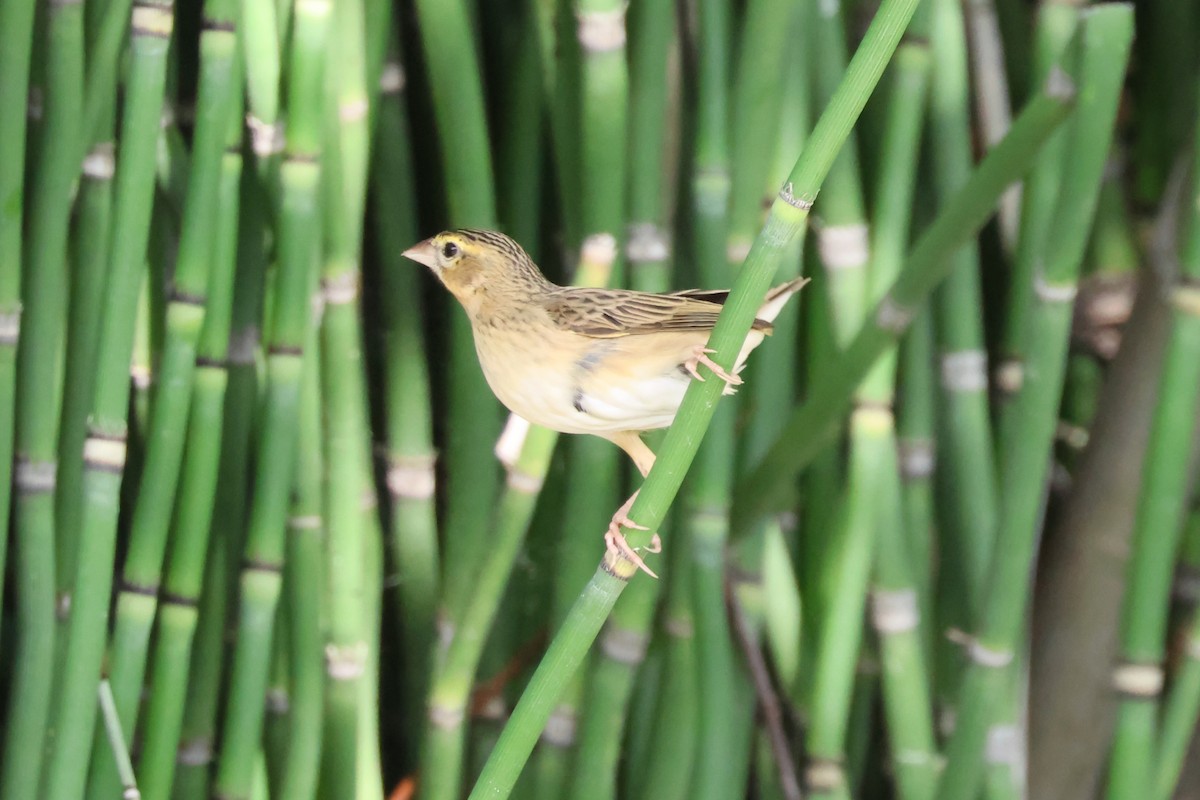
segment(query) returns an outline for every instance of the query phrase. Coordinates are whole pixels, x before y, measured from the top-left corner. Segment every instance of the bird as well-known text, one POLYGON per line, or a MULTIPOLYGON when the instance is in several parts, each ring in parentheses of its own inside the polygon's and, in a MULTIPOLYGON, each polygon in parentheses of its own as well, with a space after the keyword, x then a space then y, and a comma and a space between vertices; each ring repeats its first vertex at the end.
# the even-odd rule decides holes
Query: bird
MULTIPOLYGON (((656 459, 639 434, 671 425, 690 381, 704 381, 701 364, 726 384, 724 394, 735 392, 748 354, 771 332, 771 321, 808 280, 799 277, 768 291, 731 372, 712 361, 707 343, 729 290, 687 290, 664 294, 617 289, 560 286, 550 282, 518 243, 500 231, 460 228, 439 233, 406 249, 402 255, 429 268, 463 307, 469 319, 478 360, 490 389, 510 412, 532 423, 566 434, 591 434, 608 440, 626 452, 645 479, 656 459)), ((622 528, 647 530, 628 518, 637 491, 614 514, 604 538, 608 552, 625 557, 653 577, 654 573, 625 538, 622 528)), ((652 554, 662 549, 656 533, 646 549, 652 554)))

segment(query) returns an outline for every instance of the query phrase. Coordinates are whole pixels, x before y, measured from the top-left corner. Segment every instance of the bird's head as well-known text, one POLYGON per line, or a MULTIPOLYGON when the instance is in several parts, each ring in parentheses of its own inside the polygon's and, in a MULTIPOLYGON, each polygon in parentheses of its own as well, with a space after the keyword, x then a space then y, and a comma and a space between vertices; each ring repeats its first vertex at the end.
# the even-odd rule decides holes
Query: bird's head
POLYGON ((498 232, 468 229, 442 232, 419 243, 402 252, 405 257, 429 267, 441 281, 469 312, 475 311, 486 296, 509 291, 520 291, 532 284, 545 283, 544 279, 528 255, 514 240, 498 232))

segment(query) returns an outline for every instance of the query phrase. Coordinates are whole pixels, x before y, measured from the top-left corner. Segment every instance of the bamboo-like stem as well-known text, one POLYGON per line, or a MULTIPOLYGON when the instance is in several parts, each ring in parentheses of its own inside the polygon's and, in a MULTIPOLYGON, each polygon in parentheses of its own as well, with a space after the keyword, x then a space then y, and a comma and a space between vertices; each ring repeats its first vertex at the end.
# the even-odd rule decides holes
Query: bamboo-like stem
POLYGON ((1036 283, 1038 298, 1031 320, 1031 369, 1014 406, 1018 426, 1008 440, 1002 483, 1004 500, 987 588, 980 608, 985 610, 968 653, 971 659, 960 692, 956 727, 947 748, 948 764, 939 787, 939 798, 959 798, 974 793, 982 776, 982 756, 987 726, 1001 700, 1007 696, 1007 668, 1019 646, 1028 594, 1028 585, 1060 395, 1075 289, 1108 150, 1132 32, 1132 9, 1127 5, 1103 5, 1084 14, 1077 67, 1081 79, 1080 98, 1069 135, 1069 154, 1054 221, 1057 236, 1050 241, 1042 271, 1036 283))
POLYGON ((665 800, 681 800, 689 796, 690 783, 697 751, 695 744, 698 730, 696 723, 696 652, 691 594, 692 557, 688 549, 677 546, 666 575, 668 596, 658 639, 665 639, 664 676, 657 698, 652 737, 656 754, 654 766, 645 772, 639 785, 627 796, 661 798, 665 800))
POLYGON ((814 384, 808 401, 791 415, 779 438, 761 461, 742 481, 735 493, 734 517, 741 526, 786 504, 794 476, 815 457, 838 429, 838 415, 846 408, 855 387, 880 353, 906 329, 913 312, 951 268, 944 258, 977 231, 994 211, 994 203, 1006 186, 1025 172, 1041 144, 1069 112, 1075 100, 1075 84, 1063 73, 1056 73, 1015 122, 1009 134, 980 163, 970 180, 915 243, 897 280, 869 317, 868 322, 842 354, 838 364, 814 384))
MULTIPOLYGON (((709 344, 728 363, 742 342, 787 246, 802 225, 819 186, 899 41, 916 5, 912 0, 885 0, 836 92, 779 198, 774 202, 764 230, 757 239, 723 309, 709 344)), ((509 721, 474 790, 474 798, 505 797, 510 792, 557 697, 578 666, 635 567, 622 559, 610 564, 607 558, 588 584, 553 642, 509 721)), ((709 425, 721 387, 719 380, 690 385, 678 417, 681 423, 670 428, 657 462, 631 510, 631 517, 653 529, 661 522, 698 447, 701 434, 709 425)), ((633 535, 631 545, 646 544, 648 535, 633 535)))
POLYGON ((55 737, 50 751, 43 796, 60 800, 78 797, 84 789, 96 714, 95 694, 99 681, 106 636, 121 480, 126 461, 129 366, 136 317, 128 312, 136 302, 143 279, 153 197, 153 163, 144 157, 158 136, 162 108, 169 40, 173 26, 173 8, 169 5, 136 5, 131 30, 131 57, 114 190, 113 223, 107 282, 97 346, 97 370, 87 438, 84 444, 83 500, 76 575, 55 706, 55 737))
MULTIPOLYGON (((820 568, 826 577, 821 582, 813 672, 811 719, 806 776, 813 797, 848 798, 852 789, 845 770, 847 747, 853 725, 853 713, 862 679, 854 667, 859 660, 876 526, 874 513, 869 512, 873 463, 881 454, 877 444, 852 417, 845 493, 811 494, 816 499, 806 525, 824 540, 820 568), (816 532, 827 525, 829 532, 816 532)), ((858 329, 867 310, 867 268, 870 257, 870 232, 864 205, 856 140, 852 137, 834 164, 815 211, 821 221, 816 231, 819 259, 822 266, 831 333, 810 345, 830 361, 858 329)), ((844 24, 838 5, 817 6, 815 42, 817 97, 823 102, 836 84, 845 63, 844 24)), ((836 453, 829 452, 827 461, 812 478, 814 482, 837 479, 836 453)))
POLYGON ((1197 423, 1196 405, 1200 390, 1200 238, 1200 148, 1193 153, 1191 186, 1181 207, 1186 215, 1178 269, 1167 290, 1171 307, 1171 321, 1147 448, 1132 541, 1133 556, 1128 565, 1120 632, 1120 659, 1113 671, 1113 684, 1120 698, 1109 768, 1108 797, 1118 799, 1145 795, 1145 787, 1157 781, 1156 759, 1159 742, 1159 701, 1163 686, 1171 578, 1188 507, 1189 466, 1197 423))
MULTIPOLYGON (((725 604, 725 566, 729 527, 729 508, 735 458, 734 403, 724 403, 712 418, 698 454, 692 482, 688 486, 681 523, 687 545, 692 554, 691 591, 696 634, 697 678, 697 751, 691 793, 695 798, 720 798, 740 795, 745 785, 753 715, 749 680, 738 662, 725 604)), ((730 9, 725 3, 713 1, 697 4, 697 74, 696 140, 692 179, 692 253, 701 281, 710 287, 727 283, 731 268, 726 250, 731 186, 729 106, 729 54, 731 39, 730 9)))
MULTIPOLYGON (((58 470, 55 515, 56 576, 58 596, 69 596, 74 583, 82 498, 83 449, 96 367, 96 344, 102 305, 94 299, 102 293, 106 275, 112 214, 112 180, 115 169, 113 141, 96 144, 85 159, 78 207, 67 322, 67 349, 64 370, 64 386, 88 387, 85 391, 64 392, 58 444, 58 470)), ((59 615, 60 630, 65 628, 66 615, 59 615)))
MULTIPOLYGON (((79 4, 65 4, 49 8, 44 25, 44 113, 30 193, 27 238, 20 267, 24 278, 21 285, 22 319, 17 355, 14 530, 17 636, 7 713, 0 795, 21 799, 37 797, 46 724, 50 710, 55 640, 55 496, 56 450, 62 389, 58 368, 65 330, 66 237, 73 185, 79 171, 77 118, 82 104, 82 10, 79 4)), ((17 99, 11 113, 20 116, 26 102, 17 99)), ((5 30, 5 46, 22 32, 5 30)), ((25 170, 20 158, 16 160, 18 172, 25 170)))
POLYGON ((326 535, 328 625, 326 636, 325 728, 322 740, 321 795, 333 797, 357 796, 359 701, 369 656, 366 571, 364 539, 370 529, 362 508, 369 459, 363 371, 359 327, 359 251, 369 152, 368 109, 363 48, 363 8, 361 0, 336 3, 327 84, 329 88, 325 109, 323 196, 325 251, 321 279, 324 308, 320 324, 322 408, 322 443, 326 466, 322 488, 326 535))
MULTIPOLYGON (((1004 438, 1007 430, 1012 424, 1009 408, 1023 381, 1023 356, 1028 346, 1027 338, 1029 310, 1033 302, 1033 285, 1035 269, 1046 245, 1052 215, 1057 199, 1066 141, 1065 131, 1051 137, 1023 186, 1019 238, 1014 256, 1000 346, 999 361, 995 369, 994 380, 1001 404, 1000 438, 1004 438)), ((1077 24, 1079 9, 1074 2, 1044 2, 1039 9, 1036 35, 1035 80, 1043 81, 1059 60, 1077 24)))
MULTIPOLYGON (((403 650, 404 710, 405 730, 419 731, 427 690, 435 629, 439 574, 432 423, 429 369, 426 362, 419 275, 399 254, 417 237, 415 191, 407 114, 401 92, 401 62, 393 61, 385 68, 378 120, 376 159, 372 185, 385 329, 386 364, 385 369, 388 458, 387 484, 391 500, 392 519, 387 541, 398 573, 396 595, 403 650)), ((405 769, 416 765, 418 735, 406 739, 405 769)))
MULTIPOLYGON (((914 320, 900 345, 900 412, 898 420, 897 459, 903 497, 904 529, 909 540, 910 562, 918 592, 918 607, 921 619, 928 622, 922 627, 926 637, 926 656, 933 665, 935 636, 934 591, 934 573, 936 528, 933 480, 937 455, 934 428, 935 409, 934 343, 931 314, 923 313, 914 320)), ((937 690, 943 689, 939 673, 937 690)))
MULTIPOLYGON (((968 595, 960 600, 965 615, 945 622, 960 628, 970 625, 983 586, 997 522, 997 490, 988 402, 987 362, 981 317, 975 310, 981 308, 980 264, 976 242, 970 242, 954 254, 949 275, 936 292, 934 305, 940 375, 939 412, 939 499, 943 506, 939 519, 948 558, 961 565, 968 595)), ((949 204, 968 179, 972 168, 970 85, 965 29, 961 4, 956 0, 933 0, 930 33, 933 66, 930 89, 930 141, 936 156, 931 159, 939 207, 949 204)))
MULTIPOLYGON (((445 455, 446 499, 444 564, 448 566, 443 575, 443 604, 453 617, 471 594, 471 576, 487 555, 490 514, 497 494, 498 470, 483 448, 499 435, 499 408, 479 369, 469 324, 464 315, 454 312, 451 323, 445 455)), ((449 219, 454 226, 496 228, 493 174, 480 74, 465 0, 420 0, 416 4, 418 26, 430 80, 436 126, 441 140, 449 219)))
POLYGON ((489 539, 488 558, 474 577, 470 599, 438 654, 429 697, 425 740, 422 752, 422 795, 429 800, 446 800, 459 796, 463 760, 464 726, 476 669, 486 640, 487 631, 498 608, 502 593, 530 520, 557 437, 555 433, 539 427, 531 427, 526 434, 518 456, 508 471, 508 482, 497 511, 497 521, 489 539))
MULTIPOLYGON (((876 547, 871 599, 872 622, 879 641, 884 705, 889 734, 892 768, 901 798, 931 798, 937 782, 937 752, 932 719, 931 686, 922 631, 920 604, 913 558, 928 555, 910 550, 912 538, 906 534, 902 510, 893 411, 896 355, 894 347, 877 363, 858 390, 858 403, 851 417, 852 440, 876 453, 868 494, 881 496, 876 519, 876 547)), ((895 79, 883 135, 881 167, 878 177, 869 272, 869 296, 877 301, 899 272, 910 225, 923 114, 931 60, 929 48, 921 42, 903 44, 895 56, 895 79)))
POLYGON ((241 606, 215 790, 237 800, 250 794, 261 728, 271 638, 280 590, 288 496, 294 480, 291 470, 296 444, 296 418, 303 368, 303 350, 309 328, 318 239, 321 126, 325 107, 324 72, 331 7, 325 0, 297 0, 287 95, 289 122, 287 149, 281 169, 280 271, 275 279, 271 327, 268 339, 267 381, 252 502, 240 584, 241 606))
POLYGON ((235 272, 242 163, 240 114, 234 113, 240 104, 235 101, 227 117, 226 148, 221 161, 221 176, 216 198, 217 215, 214 247, 209 275, 204 326, 197 345, 192 399, 186 436, 187 452, 179 482, 179 493, 174 516, 172 544, 162 594, 151 673, 155 678, 146 704, 139 769, 142 795, 149 800, 169 797, 189 683, 189 669, 200 611, 201 594, 210 539, 221 452, 228 446, 222 421, 228 383, 228 355, 235 272))
POLYGON ((326 591, 324 556, 324 521, 321 515, 321 482, 324 471, 321 448, 321 378, 316 366, 317 337, 310 333, 308 349, 312 358, 311 367, 305 366, 298 416, 298 438, 294 493, 288 526, 284 583, 288 602, 289 684, 290 706, 286 756, 281 768, 279 796, 300 800, 316 796, 321 763, 324 664, 321 628, 321 608, 326 591))
MULTIPOLYGON (((201 37, 201 72, 197 106, 197 119, 178 258, 166 313, 167 325, 142 471, 117 601, 108 672, 118 715, 129 743, 137 722, 151 630, 155 617, 174 500, 182 461, 200 335, 206 308, 212 252, 211 245, 216 230, 223 155, 237 105, 233 100, 240 85, 236 32, 229 29, 235 10, 233 2, 208 2, 205 9, 207 27, 201 37)), ((93 764, 88 793, 98 795, 115 793, 119 780, 110 761, 101 759, 93 764)), ((93 750, 102 742, 103 730, 95 730, 93 750)))
POLYGON ((239 21, 241 48, 246 87, 247 120, 252 146, 261 176, 273 178, 280 154, 284 149, 284 136, 279 124, 280 108, 280 77, 282 73, 281 41, 287 25, 280 25, 280 14, 275 0, 239 0, 239 21))
MULTIPOLYGON (((32 0, 5 3, 0 10, 0 106, 11 110, 0 119, 0 198, 17 198, 0 209, 0 519, 8 520, 11 501, 17 347, 20 330, 22 249, 24 214, 25 145, 27 114, 22 112, 27 104, 35 4, 32 0)), ((4 574, 7 554, 7 535, 0 538, 0 575, 4 574)))

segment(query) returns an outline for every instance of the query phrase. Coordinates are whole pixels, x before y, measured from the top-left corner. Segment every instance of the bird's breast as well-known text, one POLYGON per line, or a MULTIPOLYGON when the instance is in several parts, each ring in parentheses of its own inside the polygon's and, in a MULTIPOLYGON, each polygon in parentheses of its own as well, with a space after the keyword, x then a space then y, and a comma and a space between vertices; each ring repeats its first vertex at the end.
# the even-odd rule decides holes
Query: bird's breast
POLYGON ((671 424, 690 379, 679 367, 688 350, 669 338, 653 343, 642 336, 597 339, 550 327, 543 330, 475 325, 476 348, 485 377, 495 394, 508 409, 536 424, 566 433, 600 433, 661 428, 671 424))

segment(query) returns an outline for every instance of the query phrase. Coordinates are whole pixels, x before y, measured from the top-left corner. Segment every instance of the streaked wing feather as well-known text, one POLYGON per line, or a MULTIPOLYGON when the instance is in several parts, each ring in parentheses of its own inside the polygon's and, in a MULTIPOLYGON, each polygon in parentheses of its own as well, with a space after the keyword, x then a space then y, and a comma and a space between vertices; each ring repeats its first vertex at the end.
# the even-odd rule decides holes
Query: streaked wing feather
MULTIPOLYGON (((549 294, 542 303, 552 321, 561 328, 583 335, 596 338, 608 338, 668 331, 711 331, 715 324, 722 304, 728 295, 728 290, 692 290, 670 294, 656 294, 623 290, 584 288, 569 288, 549 294)), ((769 331, 769 324, 756 320, 755 328, 769 331)))

